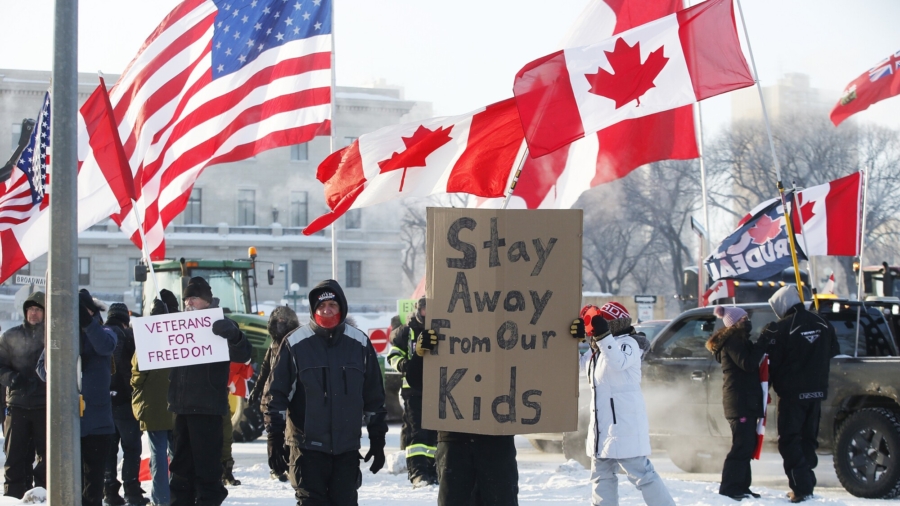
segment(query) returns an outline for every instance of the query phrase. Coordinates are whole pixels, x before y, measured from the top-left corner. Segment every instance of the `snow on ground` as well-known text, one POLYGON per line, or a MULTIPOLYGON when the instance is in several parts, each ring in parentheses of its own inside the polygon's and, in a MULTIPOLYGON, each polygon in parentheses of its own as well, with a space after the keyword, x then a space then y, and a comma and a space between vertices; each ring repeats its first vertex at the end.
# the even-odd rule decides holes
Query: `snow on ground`
MULTIPOLYGON (((590 505, 589 472, 573 461, 566 462, 562 455, 542 453, 534 449, 524 437, 517 437, 519 480, 519 504, 523 506, 556 505, 590 505)), ((243 485, 229 488, 229 496, 224 504, 231 506, 292 506, 296 504, 291 485, 269 479, 265 439, 250 443, 234 445, 233 452, 236 462, 234 473, 243 485)), ((434 505, 437 501, 437 486, 413 490, 404 472, 398 475, 390 475, 386 469, 373 476, 368 469, 370 464, 362 463, 363 483, 359 493, 359 505, 366 506, 434 505)), ((664 479, 678 505, 715 506, 735 506, 736 501, 717 495, 719 475, 684 473, 674 466, 664 452, 652 455, 651 460, 664 479)), ((763 496, 759 499, 741 501, 741 506, 786 505, 787 481, 784 477, 779 456, 773 452, 753 463, 754 483, 753 490, 763 496)), ((821 456, 817 472, 819 484, 814 499, 803 504, 839 506, 872 505, 886 502, 855 498, 841 488, 834 473, 830 456, 821 456)), ((644 505, 640 494, 624 477, 620 477, 620 502, 621 506, 644 505)), ((390 454, 399 450, 399 425, 391 425, 388 435, 386 453, 390 454)), ((23 503, 11 498, 0 498, 0 506, 18 505, 23 503)), ((149 492, 149 482, 143 485, 149 492)))

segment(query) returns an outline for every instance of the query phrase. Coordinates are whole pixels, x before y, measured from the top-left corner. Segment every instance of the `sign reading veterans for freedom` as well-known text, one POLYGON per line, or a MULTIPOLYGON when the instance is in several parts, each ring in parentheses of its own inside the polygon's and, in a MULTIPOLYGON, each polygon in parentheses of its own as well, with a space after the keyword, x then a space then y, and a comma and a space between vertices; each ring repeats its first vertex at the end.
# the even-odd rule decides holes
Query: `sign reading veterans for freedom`
POLYGON ((426 326, 437 331, 438 347, 424 358, 423 426, 430 429, 494 435, 571 431, 576 429, 578 388, 577 341, 569 335, 570 324, 578 315, 581 296, 582 210, 509 210, 428 208, 426 249, 427 317, 426 326))
POLYGON ((132 319, 138 365, 141 371, 225 361, 230 360, 227 340, 212 333, 212 323, 223 318, 223 312, 221 308, 159 315, 132 319))

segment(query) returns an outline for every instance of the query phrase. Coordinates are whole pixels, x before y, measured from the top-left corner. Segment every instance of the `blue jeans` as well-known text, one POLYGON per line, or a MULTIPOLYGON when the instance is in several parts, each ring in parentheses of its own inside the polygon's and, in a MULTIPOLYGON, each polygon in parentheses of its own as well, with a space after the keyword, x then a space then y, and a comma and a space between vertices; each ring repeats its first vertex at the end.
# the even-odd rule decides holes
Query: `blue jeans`
POLYGON ((152 479, 151 499, 153 504, 160 505, 169 505, 170 499, 168 457, 168 439, 170 435, 170 431, 161 430, 163 431, 149 431, 147 432, 151 454, 150 459, 150 468, 152 479))

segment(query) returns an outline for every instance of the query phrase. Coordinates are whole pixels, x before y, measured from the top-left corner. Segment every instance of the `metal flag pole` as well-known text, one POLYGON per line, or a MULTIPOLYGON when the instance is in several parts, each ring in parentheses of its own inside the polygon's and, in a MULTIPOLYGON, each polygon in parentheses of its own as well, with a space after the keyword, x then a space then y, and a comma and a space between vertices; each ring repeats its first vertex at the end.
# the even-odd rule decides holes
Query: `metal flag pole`
MULTIPOLYGON (((330 153, 334 153, 335 149, 335 139, 336 99, 336 69, 335 65, 336 61, 335 29, 336 25, 335 20, 335 0, 332 0, 331 7, 332 11, 331 16, 331 88, 330 92, 331 108, 330 145, 330 153)), ((337 218, 331 225, 331 249, 332 279, 338 281, 337 231, 337 224, 340 218, 337 218)))
POLYGON ((864 278, 863 261, 865 237, 865 231, 867 220, 868 180, 869 182, 868 173, 864 170, 862 171, 863 185, 863 204, 862 223, 858 240, 859 248, 859 264, 857 288, 857 298, 861 304, 857 307, 856 341, 854 352, 854 357, 856 357, 858 352, 860 320, 861 318, 861 312, 865 305, 864 286, 864 278))
POLYGON ((816 310, 819 311, 819 303, 817 295, 816 281, 811 268, 811 261, 804 226, 802 212, 797 195, 796 181, 792 181, 792 193, 793 207, 796 211, 798 215, 798 220, 800 224, 800 233, 803 240, 804 249, 807 255, 807 271, 810 282, 810 287, 813 298, 813 302, 816 310))
POLYGON ((742 9, 740 0, 736 0, 740 16, 750 58, 754 79, 759 95, 764 123, 770 147, 773 163, 776 173, 777 186, 781 199, 785 220, 786 227, 790 248, 792 261, 795 273, 796 284, 801 302, 803 302, 804 298, 800 273, 796 252, 795 238, 793 236, 792 225, 786 202, 781 176, 781 171, 774 144, 769 120, 762 90, 752 50, 750 39, 742 9))
POLYGON ((76 369, 79 352, 79 320, 77 260, 78 253, 77 230, 77 132, 78 94, 77 53, 78 0, 56 0, 54 10, 54 41, 51 116, 51 166, 53 191, 50 203, 50 230, 48 260, 49 274, 47 286, 47 392, 48 396, 46 424, 48 440, 46 445, 48 502, 50 506, 82 506, 82 483, 79 394, 76 369))
POLYGON ((517 168, 501 207, 501 209, 506 209, 513 193, 520 175, 529 151, 527 145, 526 145, 521 156, 518 161, 517 168))
POLYGON ((703 135, 702 112, 701 105, 698 101, 696 105, 697 141, 698 146, 701 180, 702 207, 704 218, 704 226, 707 233, 705 237, 705 241, 701 238, 700 258, 698 262, 700 266, 698 273, 698 285, 701 295, 706 284, 705 281, 707 274, 703 268, 703 247, 705 244, 706 250, 706 255, 711 254, 711 243, 709 235, 710 231, 710 222, 708 204, 708 195, 707 178, 703 148, 703 135))
POLYGON ((132 200, 132 213, 137 223, 137 227, 141 239, 142 245, 141 249, 146 261, 153 283, 155 291, 159 300, 162 300, 160 293, 159 286, 152 263, 147 244, 146 238, 143 229, 143 223, 137 211, 137 204, 135 200, 132 200))

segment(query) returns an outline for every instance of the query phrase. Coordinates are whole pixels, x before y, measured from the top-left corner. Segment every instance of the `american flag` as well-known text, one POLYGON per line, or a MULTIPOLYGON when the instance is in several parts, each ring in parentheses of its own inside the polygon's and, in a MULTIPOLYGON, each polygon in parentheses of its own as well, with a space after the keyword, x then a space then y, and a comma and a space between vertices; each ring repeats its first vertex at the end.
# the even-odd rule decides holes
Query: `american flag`
MULTIPOLYGON (((165 254, 164 229, 185 207, 193 185, 203 169, 211 165, 249 158, 264 150, 307 142, 317 135, 330 134, 332 109, 331 96, 332 0, 186 0, 177 6, 150 36, 110 93, 120 137, 134 175, 138 204, 151 257, 158 260, 165 254)), ((130 208, 112 217, 138 246, 142 245, 135 220, 130 208)))

